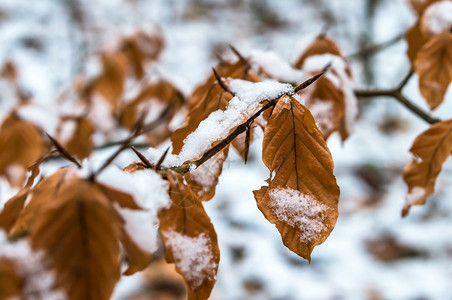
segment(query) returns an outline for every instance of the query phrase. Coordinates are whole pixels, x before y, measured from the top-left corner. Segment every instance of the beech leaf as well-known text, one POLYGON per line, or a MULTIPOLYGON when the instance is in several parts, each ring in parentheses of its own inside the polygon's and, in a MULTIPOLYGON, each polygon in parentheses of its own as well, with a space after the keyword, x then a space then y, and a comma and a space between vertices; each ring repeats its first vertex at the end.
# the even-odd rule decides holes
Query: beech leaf
POLYGON ((444 31, 444 32, 430 39, 418 52, 414 65, 414 69, 419 78, 419 84, 421 93, 432 110, 438 107, 443 102, 445 94, 449 85, 452 81, 452 32, 444 31))
POLYGON ((31 240, 34 250, 43 250, 45 254, 43 261, 47 267, 54 268, 57 274, 56 279, 56 286, 64 288, 71 299, 94 299, 98 300, 109 299, 114 287, 120 276, 120 256, 119 239, 123 221, 112 205, 111 201, 92 182, 75 177, 71 177, 64 180, 57 192, 48 195, 50 199, 42 209, 40 214, 31 228, 31 240))
POLYGON ((412 161, 404 170, 404 179, 408 187, 408 194, 406 198, 406 203, 402 211, 402 216, 406 216, 413 205, 423 205, 427 197, 433 193, 436 180, 441 171, 443 163, 450 157, 452 149, 452 119, 434 124, 428 129, 416 138, 410 150, 414 157, 412 161))
POLYGON ((283 96, 278 101, 274 110, 265 127, 262 156, 264 163, 271 172, 271 177, 267 180, 268 185, 254 192, 258 207, 269 221, 275 224, 281 235, 284 243, 289 249, 308 260, 314 247, 324 242, 334 227, 338 214, 338 205, 339 191, 333 171, 333 161, 328 148, 309 110, 292 97, 283 96))
POLYGON ((176 269, 184 278, 188 294, 188 299, 195 299, 200 300, 208 298, 215 283, 219 260, 220 256, 216 233, 210 220, 196 194, 188 185, 184 184, 184 178, 181 174, 171 172, 167 173, 170 186, 170 195, 172 202, 171 207, 161 210, 159 214, 160 226, 159 230, 165 246, 165 256, 168 263, 175 263, 176 269))

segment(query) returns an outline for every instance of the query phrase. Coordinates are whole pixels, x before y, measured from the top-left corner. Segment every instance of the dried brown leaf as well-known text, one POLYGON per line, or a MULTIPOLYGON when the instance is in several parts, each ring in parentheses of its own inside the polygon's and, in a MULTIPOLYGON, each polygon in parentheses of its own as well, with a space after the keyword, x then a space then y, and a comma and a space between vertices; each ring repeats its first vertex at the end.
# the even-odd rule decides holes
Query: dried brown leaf
POLYGON ((404 174, 404 179, 408 186, 408 193, 405 205, 402 212, 402 216, 406 216, 413 205, 423 205, 427 197, 433 193, 436 180, 441 171, 443 163, 450 157, 452 149, 452 119, 434 124, 427 130, 419 135, 415 140, 410 150, 414 157, 411 163, 405 167, 404 174))
POLYGON ((29 122, 21 119, 13 112, 4 120, 0 128, 0 175, 4 175, 14 187, 20 187, 24 182, 26 178, 26 168, 41 157, 48 148, 48 144, 39 130, 36 126, 29 122))
POLYGON ((75 130, 72 136, 64 145, 65 149, 71 154, 80 159, 84 159, 90 155, 94 147, 92 137, 95 130, 93 125, 88 119, 84 118, 75 118, 76 125, 75 130))
POLYGON ((405 36, 408 46, 407 51, 407 55, 410 60, 412 66, 414 66, 415 61, 417 56, 417 54, 422 47, 427 41, 423 36, 420 30, 420 26, 418 22, 417 24, 409 28, 406 33, 405 36))
POLYGON ((327 238, 334 227, 338 214, 338 207, 339 190, 333 172, 333 160, 324 139, 315 122, 309 110, 292 97, 283 96, 279 100, 265 127, 262 159, 272 175, 267 181, 268 185, 254 192, 255 197, 259 208, 267 219, 276 226, 281 234, 284 243, 288 248, 304 258, 310 260, 310 255, 314 247, 322 243, 327 238))
POLYGON ((15 195, 5 203, 3 210, 0 213, 0 228, 2 228, 7 232, 9 232, 19 215, 29 194, 31 188, 33 184, 35 179, 39 174, 39 167, 44 157, 43 157, 37 161, 27 168, 29 172, 31 172, 24 187, 15 195))
POLYGON ((67 294, 73 299, 109 299, 114 287, 120 276, 120 256, 119 239, 123 221, 114 208, 111 202, 99 189, 96 185, 89 181, 75 177, 67 178, 62 182, 60 187, 55 193, 48 195, 49 199, 31 228, 30 238, 34 249, 44 251, 44 264, 48 267, 55 269, 57 275, 55 279, 56 286, 64 288, 67 294))
POLYGON ((125 275, 131 275, 139 271, 143 270, 151 263, 152 259, 152 254, 145 250, 141 248, 135 243, 123 227, 120 232, 120 240, 127 257, 128 268, 122 273, 125 275))
POLYGON ((445 94, 449 85, 452 81, 452 32, 444 31, 444 32, 430 39, 418 52, 414 65, 414 69, 419 78, 420 91, 432 110, 439 106, 443 102, 445 94))
POLYGON ((175 263, 177 271, 184 277, 188 293, 188 299, 208 299, 216 279, 216 275, 220 256, 216 233, 210 220, 203 207, 202 203, 198 200, 195 192, 191 189, 189 185, 184 184, 184 179, 182 175, 177 173, 169 172, 168 177, 170 188, 170 195, 172 202, 170 207, 159 212, 160 227, 159 230, 165 246, 165 256, 167 261, 175 263))
POLYGON ((111 106, 114 111, 118 106, 123 93, 124 89, 126 74, 127 60, 125 56, 121 53, 114 53, 102 52, 101 55, 101 61, 103 66, 103 70, 101 74, 97 79, 94 84, 93 89, 103 96, 108 102, 111 106))
POLYGON ((0 256, 0 300, 13 299, 19 299, 20 293, 21 295, 22 288, 24 284, 22 276, 21 276, 16 263, 12 260, 0 256))
POLYGON ((336 44, 330 39, 323 35, 321 35, 316 38, 295 63, 295 68, 301 69, 306 59, 311 56, 316 55, 327 54, 327 53, 339 56, 343 56, 340 51, 336 44))

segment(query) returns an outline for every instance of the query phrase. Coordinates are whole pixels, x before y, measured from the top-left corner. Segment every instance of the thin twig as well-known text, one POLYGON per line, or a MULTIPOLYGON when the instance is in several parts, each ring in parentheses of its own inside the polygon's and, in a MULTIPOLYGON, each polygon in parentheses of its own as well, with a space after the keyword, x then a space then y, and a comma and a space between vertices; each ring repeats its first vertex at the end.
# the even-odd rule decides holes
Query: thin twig
POLYGON ((229 90, 229 89, 224 83, 222 79, 216 71, 215 68, 212 67, 212 70, 217 81, 220 86, 224 91, 228 93, 232 96, 234 97, 235 96, 233 92, 229 90))
POLYGON ((133 146, 129 147, 132 149, 137 156, 143 163, 147 168, 152 168, 152 165, 146 157, 133 146))
POLYGON ((352 60, 374 54, 397 43, 398 42, 403 39, 404 35, 403 33, 400 34, 394 37, 389 40, 379 44, 372 45, 361 50, 353 54, 349 55, 346 57, 348 60, 352 60))
POLYGON ((77 159, 68 152, 58 141, 46 132, 45 134, 46 134, 48 138, 60 154, 62 157, 68 160, 76 165, 79 169, 82 168, 81 164, 77 160, 77 159))

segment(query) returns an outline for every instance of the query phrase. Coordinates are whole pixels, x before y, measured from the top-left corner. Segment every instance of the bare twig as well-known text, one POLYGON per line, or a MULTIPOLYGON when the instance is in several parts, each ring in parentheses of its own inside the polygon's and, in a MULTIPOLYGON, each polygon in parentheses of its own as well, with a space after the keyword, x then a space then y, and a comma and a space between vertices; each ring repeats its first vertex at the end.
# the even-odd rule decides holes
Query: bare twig
POLYGON ((163 162, 167 155, 170 148, 169 146, 165 151, 161 157, 158 161, 155 167, 155 170, 159 170, 163 162))
POLYGON ((394 37, 389 40, 379 44, 372 45, 361 50, 353 54, 347 56, 347 59, 350 60, 359 59, 357 58, 368 56, 376 53, 395 44, 403 39, 404 35, 403 33, 400 34, 394 37))
POLYGON ((73 163, 79 168, 81 168, 82 167, 80 163, 81 162, 78 162, 76 158, 69 153, 59 142, 47 133, 45 133, 50 141, 54 146, 60 154, 63 157, 73 163))
POLYGON ((402 104, 415 114, 427 122, 433 124, 441 121, 440 119, 433 117, 428 113, 408 99, 407 97, 403 95, 402 90, 406 85, 413 74, 413 70, 410 70, 408 74, 403 78, 401 82, 396 88, 392 89, 378 90, 380 89, 370 90, 360 90, 358 89, 354 91, 356 96, 360 98, 385 97, 391 97, 393 98, 402 104))
POLYGON ((296 93, 306 88, 313 83, 326 72, 329 68, 331 64, 330 62, 328 65, 324 67, 324 68, 321 72, 316 75, 315 75, 307 80, 296 87, 294 88, 294 92, 296 93))
POLYGON ((224 91, 228 93, 232 96, 234 97, 235 96, 233 92, 229 90, 229 89, 224 83, 222 79, 216 71, 215 68, 212 67, 212 70, 216 79, 218 83, 224 91))

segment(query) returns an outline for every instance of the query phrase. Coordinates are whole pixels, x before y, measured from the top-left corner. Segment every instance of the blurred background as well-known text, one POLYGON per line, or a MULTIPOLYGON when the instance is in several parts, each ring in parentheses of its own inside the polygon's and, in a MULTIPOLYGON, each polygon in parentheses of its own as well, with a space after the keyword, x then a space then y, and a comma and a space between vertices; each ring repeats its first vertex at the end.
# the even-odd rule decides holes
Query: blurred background
MULTIPOLYGON (((400 214, 407 188, 402 179, 403 168, 411 159, 408 151, 415 137, 428 128, 427 124, 391 98, 360 99, 360 115, 354 132, 344 143, 336 133, 328 141, 335 163, 335 173, 341 190, 340 215, 337 225, 327 241, 314 249, 310 264, 285 248, 275 227, 267 222, 256 206, 252 191, 260 188, 268 174, 260 159, 262 131, 256 131, 256 140, 251 146, 249 163, 245 166, 239 156, 232 151, 225 165, 215 197, 205 205, 217 231, 221 253, 221 259, 217 283, 212 293, 213 299, 452 299, 452 160, 447 161, 437 182, 435 193, 424 207, 415 207, 407 218, 401 219, 400 214)), ((256 49, 275 52, 290 64, 295 61, 313 38, 327 28, 328 36, 334 40, 351 63, 357 89, 373 88, 384 89, 395 87, 410 70, 403 34, 417 19, 407 0, 359 0, 351 1, 329 0, 215 0, 69 0, 53 1, 1 0, 0 5, 0 67, 12 61, 18 71, 18 83, 23 94, 33 102, 47 106, 56 105, 57 98, 81 75, 95 74, 99 68, 98 52, 116 47, 120 38, 137 30, 160 31, 164 41, 164 47, 158 59, 146 67, 146 75, 151 78, 162 78, 172 83, 188 97, 197 85, 205 81, 219 57, 232 57, 229 43, 245 54, 256 49)), ((183 285, 171 269, 157 259, 147 271, 121 280, 113 294, 115 299, 183 299, 183 285)), ((17 96, 5 75, 0 78, 0 118, 4 118, 17 101, 17 96)), ((404 94, 424 109, 429 110, 419 93, 416 75, 404 88, 404 94)), ((451 118, 452 96, 450 90, 444 102, 434 113, 438 118, 451 118)), ((0 204, 4 203, 12 193, 6 182, 1 181, 0 204)), ((133 153, 124 153, 116 163, 122 167, 136 159, 133 153)), ((99 160, 111 153, 111 148, 94 153, 99 160)))

